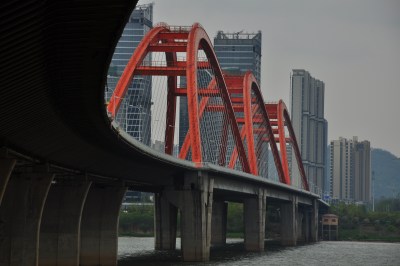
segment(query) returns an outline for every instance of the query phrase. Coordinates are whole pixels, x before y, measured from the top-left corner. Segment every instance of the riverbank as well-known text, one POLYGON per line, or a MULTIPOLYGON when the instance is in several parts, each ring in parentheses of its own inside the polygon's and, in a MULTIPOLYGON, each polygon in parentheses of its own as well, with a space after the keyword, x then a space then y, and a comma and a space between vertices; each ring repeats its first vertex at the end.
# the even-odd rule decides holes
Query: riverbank
MULTIPOLYGON (((400 242, 400 212, 374 212, 368 211, 364 206, 339 204, 331 206, 331 212, 339 216, 339 241, 368 241, 391 242, 400 242)), ((151 205, 138 205, 132 206, 125 210, 121 211, 119 225, 119 236, 142 237, 154 237, 154 207, 151 205)), ((227 238, 244 238, 243 215, 243 208, 242 204, 234 203, 228 203, 227 232, 227 238)), ((280 221, 279 212, 270 207, 267 212, 267 224, 266 237, 269 239, 278 239, 280 232, 280 221)), ((177 234, 179 237, 179 218, 178 216, 177 234)))
POLYGON ((374 212, 370 211, 363 205, 346 204, 340 203, 342 204, 332 205, 330 211, 334 214, 338 215, 339 219, 339 240, 344 241, 358 241, 381 242, 400 242, 400 211, 385 212, 379 211, 374 212))

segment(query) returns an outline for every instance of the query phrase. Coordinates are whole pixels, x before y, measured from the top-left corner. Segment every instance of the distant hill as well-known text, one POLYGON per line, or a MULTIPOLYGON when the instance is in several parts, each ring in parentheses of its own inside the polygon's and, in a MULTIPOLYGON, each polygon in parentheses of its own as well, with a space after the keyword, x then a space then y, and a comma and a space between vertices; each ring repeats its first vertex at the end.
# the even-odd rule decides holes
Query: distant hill
POLYGON ((385 198, 396 196, 400 193, 400 158, 398 158, 389 152, 385 150, 379 149, 372 149, 371 154, 371 167, 375 177, 375 183, 374 194, 376 199, 383 197, 387 197, 385 198))

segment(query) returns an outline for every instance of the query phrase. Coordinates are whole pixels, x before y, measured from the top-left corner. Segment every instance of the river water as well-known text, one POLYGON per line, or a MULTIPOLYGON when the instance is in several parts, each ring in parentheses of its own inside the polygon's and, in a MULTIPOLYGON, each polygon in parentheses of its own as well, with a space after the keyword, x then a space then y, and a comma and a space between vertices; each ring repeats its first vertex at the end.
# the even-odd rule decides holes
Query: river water
POLYGON ((382 243, 360 242, 345 242, 341 241, 335 242, 319 242, 314 244, 304 245, 288 248, 283 248, 268 242, 266 244, 266 251, 261 253, 245 252, 243 248, 243 241, 238 240, 228 239, 227 245, 222 248, 211 248, 210 262, 202 263, 182 262, 182 257, 180 251, 180 241, 177 239, 177 251, 154 251, 154 238, 119 237, 118 266, 145 265, 153 266, 158 265, 183 265, 187 266, 192 265, 230 265, 232 266, 263 265, 291 266, 296 265, 336 265, 366 266, 370 265, 377 266, 385 265, 392 266, 400 266, 400 243, 382 243))

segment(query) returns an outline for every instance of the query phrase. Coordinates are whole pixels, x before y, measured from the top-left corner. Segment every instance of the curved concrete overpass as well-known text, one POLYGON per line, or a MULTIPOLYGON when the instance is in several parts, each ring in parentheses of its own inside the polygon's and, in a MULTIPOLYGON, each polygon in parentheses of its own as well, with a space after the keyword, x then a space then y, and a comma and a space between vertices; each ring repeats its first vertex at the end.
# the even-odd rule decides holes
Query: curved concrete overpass
POLYGON ((18 3, 3 4, 1 16, 5 24, 1 27, 1 59, 0 122, 0 144, 37 160, 92 174, 115 178, 134 179, 138 182, 149 183, 158 183, 163 180, 161 176, 172 176, 186 167, 191 167, 192 163, 178 163, 171 160, 157 158, 157 154, 148 154, 143 150, 123 140, 112 128, 106 114, 104 102, 104 87, 108 68, 114 49, 125 24, 137 2, 118 0, 109 2, 97 1, 28 1, 24 4, 18 3))

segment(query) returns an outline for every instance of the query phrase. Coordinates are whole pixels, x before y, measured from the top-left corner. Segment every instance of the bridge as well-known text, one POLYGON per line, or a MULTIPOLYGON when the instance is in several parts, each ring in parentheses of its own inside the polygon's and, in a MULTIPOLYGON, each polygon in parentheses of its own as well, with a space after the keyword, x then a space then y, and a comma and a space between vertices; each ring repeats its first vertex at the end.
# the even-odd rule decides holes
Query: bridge
POLYGON ((0 92, 0 235, 0 264, 5 265, 116 265, 118 216, 122 200, 127 188, 155 193, 155 249, 175 249, 178 211, 180 212, 183 260, 188 261, 205 261, 209 259, 210 245, 223 245, 226 240, 227 201, 242 202, 244 207, 245 249, 251 251, 264 251, 265 220, 267 204, 279 204, 282 223, 280 240, 283 245, 295 245, 299 240, 307 242, 316 241, 318 237, 318 210, 323 203, 317 194, 312 193, 303 170, 300 155, 287 110, 282 101, 266 104, 254 76, 250 72, 242 76, 222 73, 207 34, 199 23, 189 27, 172 27, 162 23, 149 32, 135 51, 108 104, 104 100, 104 91, 109 63, 119 37, 136 3, 122 0, 104 4, 89 0, 84 2, 56 1, 32 1, 22 4, 8 2, 0 12, 4 23, 1 27, 1 50, 2 88, 0 92), (142 79, 147 76, 153 80, 152 92, 155 96, 152 113, 159 123, 151 127, 151 138, 165 143, 162 152, 150 148, 142 140, 133 138, 122 130, 118 118, 130 81, 135 78, 142 79), (176 104, 183 98, 187 99, 188 128, 177 156, 173 156, 178 117, 176 104), (289 165, 288 145, 293 152, 301 180, 294 180, 289 165))

